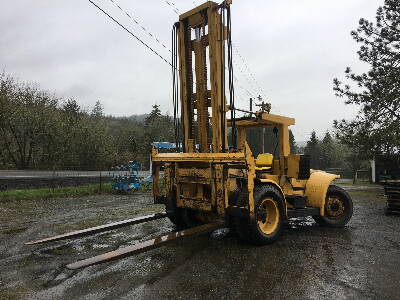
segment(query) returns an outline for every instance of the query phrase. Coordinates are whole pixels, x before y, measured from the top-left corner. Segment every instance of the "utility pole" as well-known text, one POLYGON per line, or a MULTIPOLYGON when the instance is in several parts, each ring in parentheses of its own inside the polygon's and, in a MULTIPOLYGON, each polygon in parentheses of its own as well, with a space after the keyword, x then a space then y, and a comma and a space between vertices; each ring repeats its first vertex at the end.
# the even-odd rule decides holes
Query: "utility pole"
MULTIPOLYGON (((262 132, 262 153, 263 153, 267 152, 265 150, 265 134, 266 130, 265 127, 263 127, 262 132)), ((264 101, 263 103, 261 95, 257 95, 259 96, 257 97, 258 101, 262 103, 261 105, 262 110, 264 110, 264 101)))

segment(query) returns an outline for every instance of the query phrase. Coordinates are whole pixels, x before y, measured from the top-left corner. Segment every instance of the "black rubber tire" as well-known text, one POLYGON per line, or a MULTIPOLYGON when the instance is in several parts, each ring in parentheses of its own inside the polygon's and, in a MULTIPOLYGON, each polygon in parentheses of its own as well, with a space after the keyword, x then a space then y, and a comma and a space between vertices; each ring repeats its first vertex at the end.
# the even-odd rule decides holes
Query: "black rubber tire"
POLYGON ((189 228, 197 226, 204 224, 204 222, 203 222, 196 217, 196 211, 189 209, 182 209, 182 218, 186 226, 186 228, 189 228))
POLYGON ((175 208, 174 213, 169 215, 168 217, 173 224, 179 229, 184 229, 193 227, 198 226, 204 224, 201 220, 197 219, 195 215, 195 211, 189 209, 181 208, 175 208))
MULTIPOLYGON (((240 206, 241 198, 242 193, 243 193, 241 189, 235 189, 231 194, 229 198, 229 205, 234 206, 240 206)), ((227 215, 226 214, 225 219, 226 223, 229 230, 232 235, 237 235, 235 223, 235 219, 233 216, 227 215)))
POLYGON ((285 209, 285 205, 283 197, 281 193, 275 186, 268 184, 260 184, 255 186, 254 191, 255 211, 255 215, 254 219, 241 218, 235 217, 235 225, 236 231, 240 239, 256 245, 265 245, 274 242, 279 238, 283 231, 286 222, 285 209), (275 203, 279 211, 278 216, 279 217, 278 222, 276 229, 272 233, 268 234, 263 233, 259 227, 257 222, 258 218, 259 210, 259 206, 264 198, 268 198, 266 197, 272 198, 275 203))
POLYGON ((167 200, 165 206, 166 211, 168 215, 169 220, 179 229, 183 229, 188 227, 187 226, 184 220, 183 215, 183 209, 181 208, 176 207, 176 199, 174 195, 171 195, 167 200))
POLYGON ((197 226, 204 224, 204 223, 197 218, 196 217, 196 212, 195 211, 190 209, 180 208, 176 206, 176 201, 175 196, 173 196, 168 199, 166 204, 165 205, 167 214, 168 212, 168 217, 173 224, 179 229, 184 229, 197 226))
POLYGON ((183 218, 183 212, 181 208, 176 208, 172 211, 167 209, 166 212, 167 210, 169 220, 179 229, 183 229, 187 228, 187 226, 183 218))
POLYGON ((339 228, 344 227, 350 220, 353 214, 353 204, 351 196, 342 188, 335 185, 330 185, 328 189, 326 197, 330 195, 334 195, 339 198, 344 205, 344 211, 341 217, 330 217, 328 213, 325 206, 325 216, 313 216, 313 218, 319 225, 324 226, 339 228))

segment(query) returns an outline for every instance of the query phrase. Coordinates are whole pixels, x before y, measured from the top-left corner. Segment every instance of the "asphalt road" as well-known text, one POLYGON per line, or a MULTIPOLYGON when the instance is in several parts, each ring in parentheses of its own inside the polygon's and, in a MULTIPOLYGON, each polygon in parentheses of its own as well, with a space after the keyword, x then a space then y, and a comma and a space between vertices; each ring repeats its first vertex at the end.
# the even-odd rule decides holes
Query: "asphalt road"
MULTIPOLYGON (((114 173, 118 173, 122 174, 127 172, 123 171, 84 171, 76 170, 78 171, 64 170, 49 171, 31 170, 0 170, 0 179, 7 179, 30 178, 50 178, 55 176, 60 177, 89 177, 93 176, 94 177, 98 177, 100 173, 104 176, 114 173)), ((145 177, 149 175, 149 171, 140 171, 139 174, 140 177, 145 177)))
POLYGON ((135 243, 173 230, 172 224, 166 219, 159 220, 69 242, 58 242, 43 246, 23 247, 22 243, 29 240, 118 220, 162 210, 162 207, 152 205, 148 194, 135 194, 131 196, 105 195, 71 199, 60 199, 41 201, 15 201, 0 204, 0 271, 0 299, 268 299, 400 299, 400 233, 400 217, 383 215, 384 201, 382 189, 371 189, 351 190, 355 205, 354 216, 345 229, 335 229, 319 227, 310 219, 292 221, 279 241, 269 246, 256 247, 242 243, 225 230, 177 241, 161 248, 120 260, 75 271, 65 270, 64 265, 71 262, 135 243))

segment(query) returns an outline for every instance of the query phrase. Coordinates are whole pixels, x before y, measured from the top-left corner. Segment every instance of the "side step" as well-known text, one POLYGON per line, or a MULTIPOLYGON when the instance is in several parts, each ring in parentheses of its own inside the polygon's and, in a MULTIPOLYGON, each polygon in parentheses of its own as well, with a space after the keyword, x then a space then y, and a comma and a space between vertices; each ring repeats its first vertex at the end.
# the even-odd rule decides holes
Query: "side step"
POLYGON ((98 226, 89 228, 83 230, 75 231, 60 235, 46 238, 38 240, 25 243, 25 245, 31 245, 42 244, 47 242, 56 241, 81 237, 107 231, 112 230, 123 227, 142 223, 158 219, 168 217, 167 213, 158 213, 154 214, 125 220, 113 223, 98 226))
POLYGON ((288 218, 303 217, 318 215, 320 214, 320 210, 319 208, 311 207, 307 207, 305 208, 293 209, 289 209, 287 210, 288 218))
POLYGON ((211 223, 195 227, 169 234, 137 244, 129 246, 123 248, 86 259, 82 260, 66 265, 66 268, 73 270, 78 269, 105 262, 126 257, 149 250, 163 246, 167 243, 179 238, 196 235, 212 231, 221 227, 224 225, 224 222, 219 222, 211 223))
POLYGON ((287 202, 291 204, 292 205, 294 209, 306 208, 307 204, 307 200, 308 200, 307 196, 299 195, 287 195, 286 198, 287 202))

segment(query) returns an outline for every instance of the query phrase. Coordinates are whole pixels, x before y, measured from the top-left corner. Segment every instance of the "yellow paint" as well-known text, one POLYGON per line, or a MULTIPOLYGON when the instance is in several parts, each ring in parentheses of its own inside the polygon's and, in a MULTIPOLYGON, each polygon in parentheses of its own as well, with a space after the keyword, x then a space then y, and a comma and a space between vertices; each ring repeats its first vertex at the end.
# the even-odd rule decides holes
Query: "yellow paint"
POLYGON ((260 179, 260 182, 263 183, 268 183, 273 185, 278 189, 279 189, 281 193, 284 200, 285 206, 285 213, 287 216, 287 206, 285 198, 285 194, 283 190, 279 184, 278 183, 278 182, 272 179, 260 179))
MULTIPOLYGON (((252 120, 241 120, 236 122, 237 127, 238 126, 244 126, 250 128, 257 128, 271 126, 281 125, 290 126, 295 124, 295 119, 293 118, 267 113, 257 113, 256 119, 252 120)), ((227 123, 230 124, 230 122, 227 123)))
POLYGON ((260 174, 260 178, 261 180, 266 179, 268 179, 276 183, 277 184, 279 184, 279 177, 280 176, 267 173, 263 173, 265 174, 260 174))
POLYGON ((245 162, 245 156, 243 152, 239 152, 237 153, 160 153, 152 156, 152 161, 155 162, 186 162, 202 161, 205 162, 245 162))
MULTIPOLYGON (((255 113, 255 117, 244 118, 236 121, 238 137, 238 149, 228 152, 227 127, 233 124, 227 118, 226 87, 222 80, 225 64, 225 41, 229 33, 227 28, 221 26, 222 16, 219 4, 207 0, 207 2, 179 16, 180 22, 176 24, 179 55, 180 104, 181 110, 183 153, 158 153, 156 149, 152 149, 153 194, 160 199, 175 197, 177 207, 195 209, 204 221, 224 216, 229 197, 237 187, 237 183, 245 183, 248 194, 248 209, 250 217, 254 218, 255 207, 254 198, 254 188, 256 183, 273 184, 283 195, 308 195, 309 206, 319 207, 323 215, 326 194, 329 184, 340 176, 314 170, 309 180, 297 180, 300 156, 296 154, 290 154, 289 127, 295 124, 295 119, 270 113, 263 110, 255 113), (274 157, 271 153, 260 154, 256 160, 246 140, 246 128, 278 128, 279 154, 274 157), (165 189, 157 184, 164 169, 165 189), (193 39, 192 30, 200 30, 201 35, 193 39), (294 191, 292 187, 304 187, 305 191, 294 191), (269 172, 255 172, 264 170, 269 172)), ((264 224, 265 231, 270 232, 271 228, 264 224)), ((225 1, 223 5, 229 5, 230 1, 225 1)))
POLYGON ((287 176, 291 178, 298 178, 299 172, 299 164, 301 155, 299 154, 289 154, 287 158, 287 176))
POLYGON ((340 178, 340 175, 332 174, 327 173, 323 171, 313 171, 309 179, 307 180, 305 193, 308 198, 308 206, 315 207, 319 207, 321 216, 325 215, 324 214, 324 209, 327 190, 332 181, 336 179, 340 178))
POLYGON ((255 164, 256 162, 256 170, 269 170, 272 168, 273 162, 273 155, 269 153, 258 154, 255 164))
POLYGON ((247 186, 249 198, 248 200, 250 217, 254 217, 254 209, 255 211, 254 202, 254 181, 256 177, 255 170, 255 161, 249 145, 245 141, 245 152, 247 168, 247 186))
POLYGON ((258 215, 259 217, 257 221, 258 226, 264 234, 269 234, 273 233, 276 229, 278 225, 280 217, 279 209, 277 204, 275 200, 271 198, 266 198, 261 201, 261 202, 258 207, 258 215), (260 217, 260 212, 265 214, 260 217))

